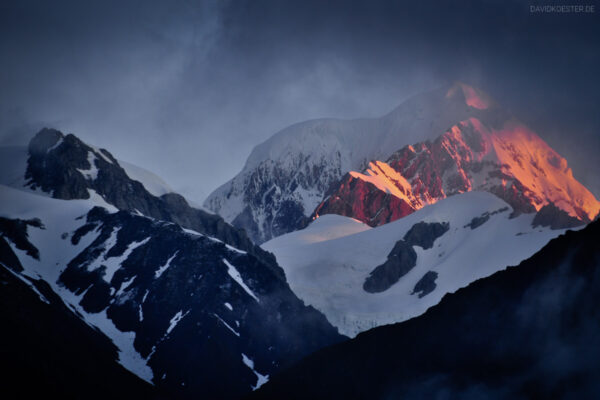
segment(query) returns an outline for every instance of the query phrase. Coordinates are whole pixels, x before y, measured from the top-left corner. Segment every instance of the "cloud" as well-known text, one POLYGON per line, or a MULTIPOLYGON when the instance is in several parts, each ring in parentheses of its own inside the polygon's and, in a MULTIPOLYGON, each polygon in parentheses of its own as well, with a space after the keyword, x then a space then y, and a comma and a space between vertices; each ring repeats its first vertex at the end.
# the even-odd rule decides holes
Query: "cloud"
POLYGON ((2 6, 0 21, 0 143, 26 141, 40 126, 49 125, 75 134, 92 143, 105 147, 120 157, 160 174, 176 189, 198 201, 241 169, 252 147, 291 123, 324 116, 348 118, 383 115, 408 97, 459 78, 479 86, 517 112, 573 162, 576 176, 598 183, 586 167, 577 165, 577 153, 582 151, 598 162, 589 149, 599 144, 600 119, 595 108, 600 100, 597 72, 600 66, 599 26, 587 16, 534 16, 519 2, 413 2, 381 1, 372 2, 322 1, 283 2, 271 0, 237 1, 171 1, 129 2, 25 1, 2 6), (562 140, 566 130, 572 140, 562 140))

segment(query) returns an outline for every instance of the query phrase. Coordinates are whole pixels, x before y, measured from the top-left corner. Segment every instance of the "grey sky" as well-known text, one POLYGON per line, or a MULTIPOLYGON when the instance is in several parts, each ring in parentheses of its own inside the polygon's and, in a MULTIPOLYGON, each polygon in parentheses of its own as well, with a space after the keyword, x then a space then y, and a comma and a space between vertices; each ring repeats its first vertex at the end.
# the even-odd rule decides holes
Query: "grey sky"
POLYGON ((600 105, 600 9, 585 15, 542 15, 529 13, 530 1, 432 2, 368 1, 245 1, 95 1, 3 1, 0 7, 0 143, 24 143, 44 125, 74 133, 92 144, 107 148, 118 157, 158 173, 175 188, 198 202, 240 170, 251 148, 288 124, 311 118, 377 116, 386 113, 409 96, 460 79, 482 88, 528 123, 573 164, 576 176, 599 195, 600 105))

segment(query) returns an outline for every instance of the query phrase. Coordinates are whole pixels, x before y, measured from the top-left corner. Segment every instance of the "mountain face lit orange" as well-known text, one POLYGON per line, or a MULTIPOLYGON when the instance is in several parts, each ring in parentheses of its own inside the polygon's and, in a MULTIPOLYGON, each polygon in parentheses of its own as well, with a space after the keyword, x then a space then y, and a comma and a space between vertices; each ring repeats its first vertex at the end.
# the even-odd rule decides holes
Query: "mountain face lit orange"
MULTIPOLYGON (((428 141, 405 147, 395 153, 386 161, 373 161, 365 171, 346 173, 337 189, 317 209, 317 214, 335 213, 355 218, 372 226, 376 226, 395 220, 446 197, 468 191, 478 190, 487 191, 495 194, 510 204, 517 213, 527 213, 534 212, 550 203, 584 222, 592 220, 600 211, 600 202, 581 184, 574 178, 566 160, 562 157, 530 129, 514 119, 507 119, 501 122, 491 119, 485 122, 478 118, 472 117, 455 125, 434 141, 428 141)), ((472 88, 460 86, 469 105, 484 108, 492 103, 489 99, 482 97, 472 88)))

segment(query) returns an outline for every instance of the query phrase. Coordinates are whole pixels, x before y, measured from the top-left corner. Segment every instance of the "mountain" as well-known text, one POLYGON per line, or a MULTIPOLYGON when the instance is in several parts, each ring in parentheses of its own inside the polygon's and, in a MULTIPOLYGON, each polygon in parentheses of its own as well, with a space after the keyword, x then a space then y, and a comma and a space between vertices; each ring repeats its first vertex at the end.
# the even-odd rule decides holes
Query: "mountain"
POLYGON ((596 220, 580 231, 570 231, 551 241, 536 254, 519 265, 496 273, 444 297, 441 302, 421 316, 402 323, 373 329, 351 340, 322 350, 306 358, 296 365, 272 378, 266 385, 249 397, 253 399, 390 399, 456 398, 465 399, 598 398, 600 394, 600 315, 596 306, 600 300, 600 254, 597 243, 600 232, 600 222, 596 220))
POLYGON ((472 117, 491 120, 505 118, 488 96, 480 91, 462 83, 458 83, 440 89, 413 97, 381 118, 348 120, 330 119, 313 120, 293 125, 279 132, 253 150, 240 173, 209 195, 204 204, 206 208, 220 215, 233 225, 244 229, 255 242, 261 243, 282 234, 300 229, 307 225, 314 210, 322 201, 329 188, 340 180, 350 170, 362 170, 372 160, 384 160, 406 145, 437 137, 453 125, 472 117))
POLYGON ((108 337, 118 349, 118 363, 149 383, 168 398, 238 398, 264 383, 273 373, 317 349, 344 339, 321 313, 303 304, 289 288, 284 273, 273 256, 252 243, 243 232, 224 222, 220 217, 192 207, 179 195, 172 193, 155 196, 141 182, 133 180, 110 153, 85 144, 73 135, 67 135, 45 128, 32 139, 24 160, 16 156, 2 161, 9 163, 2 179, 14 178, 20 164, 22 178, 10 180, 12 186, 0 185, 0 255, 13 274, 24 282, 39 281, 47 285, 79 319, 108 337))
POLYGON ((552 204, 583 224, 592 220, 600 210, 600 203, 585 187, 575 180, 566 160, 552 149, 532 131, 514 119, 501 122, 472 117, 453 126, 433 141, 428 141, 406 146, 394 153, 385 161, 372 161, 363 173, 352 171, 346 174, 326 199, 315 211, 314 217, 331 213, 352 217, 375 227, 403 217, 427 205, 453 195, 473 190, 485 190, 498 196, 510 204, 516 213, 527 213, 536 212, 548 204, 552 204))
POLYGON ((500 198, 487 192, 473 191, 446 198, 393 222, 374 228, 354 219, 337 215, 324 215, 302 230, 283 235, 262 245, 265 249, 275 254, 293 291, 306 302, 324 313, 330 322, 344 334, 352 337, 361 332, 377 326, 404 321, 421 314, 441 300, 444 295, 523 260, 532 255, 551 239, 562 233, 565 229, 551 229, 561 216, 544 211, 537 214, 521 214, 515 217, 513 208, 500 198))
POLYGON ((267 263, 274 263, 272 257, 253 244, 244 232, 231 226, 218 216, 200 209, 191 207, 181 195, 171 192, 164 193, 160 196, 153 195, 145 186, 158 193, 168 190, 157 178, 145 179, 146 185, 130 177, 128 173, 136 177, 148 178, 149 174, 127 164, 125 170, 109 152, 86 144, 72 134, 65 135, 61 132, 53 129, 42 129, 31 141, 28 146, 25 177, 25 186, 46 193, 55 198, 68 200, 95 197, 121 210, 125 210, 161 220, 170 221, 182 226, 220 239, 233 246, 249 252, 267 263))

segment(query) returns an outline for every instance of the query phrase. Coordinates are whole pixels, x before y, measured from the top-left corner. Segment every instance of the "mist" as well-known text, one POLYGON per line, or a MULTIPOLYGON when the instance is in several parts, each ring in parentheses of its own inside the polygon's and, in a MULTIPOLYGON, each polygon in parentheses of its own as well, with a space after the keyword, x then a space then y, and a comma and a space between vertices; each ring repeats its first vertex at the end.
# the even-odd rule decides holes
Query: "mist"
POLYGON ((373 2, 319 1, 288 2, 259 0, 255 1, 133 1, 121 2, 33 1, 3 2, 0 11, 0 145, 25 144, 44 125, 77 135, 84 141, 109 150, 116 157, 151 170, 165 179, 175 190, 199 203, 214 189, 237 174, 253 147, 292 123, 319 117, 357 118, 382 116, 410 96, 460 79, 484 90, 534 129, 571 163, 575 176, 599 197, 600 137, 600 77, 600 27, 597 14, 531 14, 530 2, 512 1, 419 2, 377 1, 373 2))

